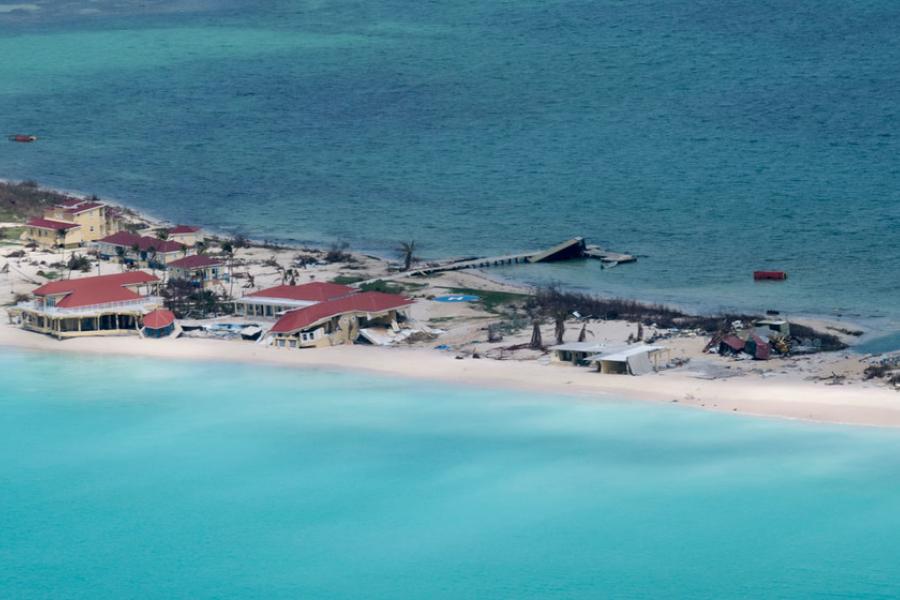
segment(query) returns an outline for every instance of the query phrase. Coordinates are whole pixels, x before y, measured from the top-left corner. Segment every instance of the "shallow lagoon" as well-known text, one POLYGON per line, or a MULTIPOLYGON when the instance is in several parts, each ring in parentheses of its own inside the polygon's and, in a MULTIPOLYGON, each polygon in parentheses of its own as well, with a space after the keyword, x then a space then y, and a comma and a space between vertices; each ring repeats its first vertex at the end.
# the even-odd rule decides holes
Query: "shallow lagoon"
POLYGON ((214 364, 67 357, 0 352, 0 477, 3 506, 0 516, 0 596, 14 598, 282 598, 319 597, 342 598, 810 597, 828 594, 867 598, 898 597, 900 589, 895 559, 900 549, 900 432, 814 425, 714 414, 668 405, 588 401, 324 372, 214 364))

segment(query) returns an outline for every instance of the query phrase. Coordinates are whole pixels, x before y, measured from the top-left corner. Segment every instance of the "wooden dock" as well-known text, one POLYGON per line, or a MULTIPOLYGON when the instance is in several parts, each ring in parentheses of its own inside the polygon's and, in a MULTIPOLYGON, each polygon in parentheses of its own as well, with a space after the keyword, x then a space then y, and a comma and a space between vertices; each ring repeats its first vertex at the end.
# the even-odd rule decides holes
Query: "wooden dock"
POLYGON ((608 266, 614 266, 621 263, 629 263, 638 260, 634 256, 605 250, 595 245, 588 245, 583 237, 576 237, 560 243, 548 249, 501 256, 462 259, 434 262, 387 278, 383 277, 378 279, 393 279, 410 276, 422 276, 440 272, 453 271, 465 269, 478 269, 517 264, 551 262, 579 259, 598 259, 608 266))

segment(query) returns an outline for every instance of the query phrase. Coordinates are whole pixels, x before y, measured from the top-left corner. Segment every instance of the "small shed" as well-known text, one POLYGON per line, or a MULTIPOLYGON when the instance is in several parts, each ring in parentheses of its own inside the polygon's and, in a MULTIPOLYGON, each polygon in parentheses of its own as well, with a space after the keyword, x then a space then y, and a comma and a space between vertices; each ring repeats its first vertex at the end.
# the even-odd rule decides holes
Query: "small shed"
POLYGON ((591 341, 593 342, 574 342, 557 345, 550 348, 552 354, 550 359, 554 362, 568 362, 577 365, 583 365, 589 363, 588 358, 603 351, 608 349, 606 344, 591 341))
POLYGON ((142 333, 145 337, 160 338, 170 335, 175 330, 175 316, 171 311, 164 309, 157 309, 144 316, 142 333))
POLYGON ((641 345, 627 347, 592 356, 587 359, 590 363, 596 363, 598 372, 605 374, 618 374, 643 375, 658 370, 663 356, 668 354, 668 348, 661 346, 641 345))

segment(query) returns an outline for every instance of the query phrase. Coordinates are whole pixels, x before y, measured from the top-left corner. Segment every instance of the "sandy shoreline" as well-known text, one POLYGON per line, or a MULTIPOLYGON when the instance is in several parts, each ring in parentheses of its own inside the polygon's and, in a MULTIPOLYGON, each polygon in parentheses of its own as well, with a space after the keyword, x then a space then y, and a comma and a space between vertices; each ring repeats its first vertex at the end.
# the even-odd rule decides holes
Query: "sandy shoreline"
MULTIPOLYGON (((471 290, 480 294, 529 294, 529 286, 476 271, 453 271, 423 279, 409 279, 392 271, 385 259, 354 253, 351 259, 305 266, 296 270, 297 283, 334 280, 339 277, 363 279, 384 278, 404 287, 406 295, 418 299, 409 312, 412 322, 445 331, 435 339, 395 347, 339 346, 306 350, 281 349, 237 340, 191 337, 157 340, 134 336, 77 338, 63 341, 17 328, 0 312, 0 348, 47 352, 225 362, 374 373, 379 375, 562 395, 590 400, 610 399, 661 402, 737 414, 859 425, 900 427, 900 392, 862 377, 866 359, 845 351, 764 361, 734 361, 703 353, 708 334, 687 329, 672 334, 653 325, 646 326, 646 335, 662 334, 664 343, 685 366, 638 377, 601 375, 589 369, 565 364, 550 364, 546 352, 527 348, 531 333, 530 322, 506 329, 500 342, 487 342, 487 326, 521 318, 476 304, 440 303, 429 300, 450 290, 471 290), (436 351, 435 345, 449 346, 453 351, 436 351)), ((285 271, 305 249, 252 246, 237 250, 235 265, 246 277, 217 291, 225 298, 284 283, 285 271)), ((18 259, 0 252, 0 266, 7 273, 0 277, 0 297, 10 303, 35 288, 45 277, 40 269, 52 269, 66 254, 35 250, 18 259)), ((635 333, 636 324, 625 320, 568 320, 565 341, 575 340, 584 326, 590 340, 613 346, 622 344, 635 333)), ((795 315, 789 320, 822 331, 841 331, 848 321, 823 318, 807 319, 795 315)), ((88 273, 66 273, 71 277, 122 272, 123 266, 114 261, 97 261, 88 273)), ((162 221, 138 213, 134 216, 152 228, 164 225, 162 221)), ((545 341, 554 339, 553 324, 545 320, 542 326, 545 341)), ((858 337, 841 333, 844 343, 859 343, 858 337)), ((6 248, 21 248, 13 241, 6 248)))
POLYGON ((267 347, 245 342, 213 339, 174 339, 154 340, 131 337, 80 338, 61 341, 24 331, 5 323, 0 326, 0 348, 76 354, 82 356, 101 355, 258 364, 287 367, 369 372, 380 375, 445 382, 449 384, 512 389, 549 394, 560 394, 598 400, 620 399, 670 403, 735 414, 841 424, 900 428, 900 394, 887 388, 861 383, 830 386, 789 377, 745 377, 703 381, 678 370, 639 377, 603 376, 593 372, 568 366, 538 364, 533 361, 456 359, 449 353, 423 348, 383 348, 360 346, 339 346, 308 351, 294 351, 267 347))

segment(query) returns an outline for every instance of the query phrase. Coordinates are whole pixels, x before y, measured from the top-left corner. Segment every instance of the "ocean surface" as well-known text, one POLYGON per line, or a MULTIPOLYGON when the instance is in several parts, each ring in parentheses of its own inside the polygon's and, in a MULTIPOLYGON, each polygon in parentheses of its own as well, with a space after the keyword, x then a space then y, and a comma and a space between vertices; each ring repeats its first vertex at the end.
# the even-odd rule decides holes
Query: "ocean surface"
POLYGON ((703 307, 773 309, 900 323, 900 81, 900 4, 887 0, 708 1, 704 0, 464 0, 414 3, 391 0, 195 0, 0 2, 0 132, 37 134, 38 144, 0 144, 0 175, 111 197, 165 218, 263 238, 319 243, 347 240, 354 248, 388 255, 400 240, 416 239, 425 258, 533 250, 579 234, 614 249, 642 255, 637 264, 604 271, 595 263, 503 270, 502 276, 529 281, 555 281, 588 290, 703 307), (785 269, 791 277, 785 284, 753 284, 751 270, 785 269))
POLYGON ((773 421, 710 413, 675 406, 540 396, 317 371, 131 359, 83 358, 1 351, 0 360, 0 597, 14 599, 329 598, 712 598, 897 598, 900 594, 900 485, 900 432, 773 421))

